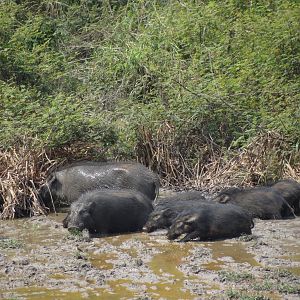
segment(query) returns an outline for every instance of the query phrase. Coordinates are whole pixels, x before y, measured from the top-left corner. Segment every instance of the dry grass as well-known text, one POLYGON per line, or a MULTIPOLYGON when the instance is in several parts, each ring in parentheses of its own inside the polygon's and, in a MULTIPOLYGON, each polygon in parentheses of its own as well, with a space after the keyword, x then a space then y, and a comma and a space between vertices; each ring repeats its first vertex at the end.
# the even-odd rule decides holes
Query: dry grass
POLYGON ((32 140, 28 143, 22 142, 18 146, 13 149, 4 150, 0 151, 0 193, 3 199, 3 206, 0 218, 5 219, 10 219, 26 215, 45 214, 46 210, 39 201, 37 195, 37 190, 47 171, 54 163, 54 162, 49 159, 44 149, 35 146, 34 140, 32 140))
POLYGON ((174 142, 176 133, 173 127, 167 123, 163 123, 154 136, 149 130, 144 127, 139 127, 139 134, 140 140, 136 148, 136 152, 140 162, 143 164, 148 166, 152 169, 156 170, 159 174, 163 175, 161 179, 165 184, 175 185, 184 180, 190 177, 185 166, 185 162, 181 155, 181 153, 175 149, 176 147, 174 142))
MULTIPOLYGON (((242 149, 236 150, 229 149, 222 152, 216 149, 212 142, 208 140, 204 143, 197 146, 198 159, 191 160, 187 159, 191 147, 195 146, 195 140, 187 137, 185 141, 178 143, 175 129, 170 124, 166 123, 161 125, 158 131, 154 134, 143 127, 140 128, 140 140, 136 148, 137 157, 140 162, 158 172, 163 186, 194 188, 214 192, 224 187, 231 186, 249 186, 266 183, 270 180, 285 178, 293 178, 300 182, 300 153, 292 149, 291 142, 276 132, 267 132, 258 136, 250 142, 248 146, 242 149)), ((98 149, 92 145, 78 143, 71 146, 50 151, 43 149, 35 139, 26 138, 12 149, 0 150, 0 209, 0 218, 4 219, 48 213, 47 209, 38 201, 38 189, 52 169, 67 162, 83 159, 89 160, 104 157, 104 150, 98 149)))
POLYGON ((195 186, 202 189, 217 190, 220 188, 231 186, 246 186, 261 185, 284 178, 292 178, 299 181, 300 177, 300 159, 299 152, 293 151, 290 141, 278 133, 274 132, 264 132, 255 138, 243 149, 234 151, 228 150, 210 163, 202 168, 201 172, 195 174, 195 180, 191 179, 191 185, 195 186))
POLYGON ((0 193, 3 199, 2 211, 0 215, 0 218, 5 219, 12 219, 16 217, 29 216, 48 213, 46 209, 38 198, 38 188, 43 182, 49 169, 53 167, 56 163, 55 161, 50 159, 45 149, 39 146, 38 140, 28 138, 24 138, 20 143, 13 148, 5 150, 0 150, 0 193))
POLYGON ((183 140, 182 136, 178 136, 177 130, 169 123, 165 122, 159 128, 157 132, 153 133, 143 126, 139 128, 139 141, 136 147, 137 160, 151 169, 157 171, 161 178, 161 182, 163 186, 180 186, 190 181, 195 175, 195 166, 206 163, 208 159, 215 157, 214 146, 209 140, 206 140, 204 144, 201 139, 198 139, 194 136, 186 136, 183 140), (198 158, 194 159, 194 152, 198 153, 198 158))
POLYGON ((48 213, 48 211, 38 199, 38 191, 41 185, 44 183, 47 176, 52 170, 61 165, 72 160, 89 159, 98 156, 104 155, 100 150, 93 146, 80 143, 75 143, 71 146, 67 146, 53 150, 46 149, 42 147, 40 142, 35 139, 26 137, 13 148, 2 150, 0 148, 0 219, 12 219, 18 217, 29 216, 48 213))
MULTIPOLYGON (((198 162, 183 159, 187 150, 178 146, 175 134, 176 130, 168 124, 163 124, 155 134, 153 134, 142 126, 139 131, 140 139, 137 149, 137 154, 140 161, 144 164, 158 171, 162 178, 163 185, 168 186, 176 185, 188 188, 195 188, 212 192, 228 186, 250 186, 264 184, 270 181, 283 178, 293 178, 300 181, 300 153, 293 150, 291 142, 278 133, 272 131, 262 133, 250 142, 247 147, 238 150, 228 149, 221 151, 214 151, 214 146, 212 142, 207 139, 206 144, 198 146, 198 162)), ((187 147, 196 141, 191 140, 184 143, 187 147)))

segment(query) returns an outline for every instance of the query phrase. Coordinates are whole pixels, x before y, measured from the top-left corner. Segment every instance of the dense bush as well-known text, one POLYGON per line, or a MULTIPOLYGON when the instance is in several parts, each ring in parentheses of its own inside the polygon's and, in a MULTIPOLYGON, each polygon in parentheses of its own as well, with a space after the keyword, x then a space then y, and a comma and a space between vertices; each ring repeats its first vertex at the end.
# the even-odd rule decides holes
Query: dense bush
POLYGON ((141 0, 137 1, 47 0, 25 1, 2 1, 0 5, 0 117, 1 121, 0 138, 2 148, 11 147, 23 135, 35 136, 47 146, 57 148, 80 141, 106 150, 106 156, 128 158, 138 156, 157 167, 160 163, 153 155, 147 160, 144 151, 146 143, 158 146, 169 136, 168 151, 174 153, 174 160, 181 156, 192 166, 199 162, 199 156, 205 162, 214 154, 227 147, 236 148, 243 147, 254 137, 263 131, 274 130, 289 138, 292 151, 298 148, 300 127, 299 82, 300 69, 299 2, 290 0, 238 1, 161 1, 141 0))

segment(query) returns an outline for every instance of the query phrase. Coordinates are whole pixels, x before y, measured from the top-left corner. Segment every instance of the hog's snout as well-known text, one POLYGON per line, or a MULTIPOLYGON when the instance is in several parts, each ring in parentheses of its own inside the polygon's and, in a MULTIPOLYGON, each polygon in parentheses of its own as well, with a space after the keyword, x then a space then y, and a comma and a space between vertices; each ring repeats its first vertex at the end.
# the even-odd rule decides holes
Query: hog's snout
POLYGON ((150 233, 154 231, 156 229, 155 226, 152 226, 146 225, 142 228, 143 232, 145 232, 150 233))
POLYGON ((169 240, 173 240, 177 238, 177 237, 181 235, 179 234, 169 230, 167 233, 167 237, 169 240))

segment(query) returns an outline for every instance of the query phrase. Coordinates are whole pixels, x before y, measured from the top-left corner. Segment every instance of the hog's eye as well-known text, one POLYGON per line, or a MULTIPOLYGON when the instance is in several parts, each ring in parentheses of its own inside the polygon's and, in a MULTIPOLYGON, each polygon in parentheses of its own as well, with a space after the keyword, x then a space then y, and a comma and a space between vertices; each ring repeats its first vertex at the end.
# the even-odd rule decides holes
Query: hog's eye
POLYGON ((84 209, 79 212, 80 215, 84 215, 88 213, 87 209, 84 209))
POLYGON ((152 218, 156 221, 160 219, 160 215, 156 215, 152 218))
POLYGON ((182 228, 184 225, 184 223, 182 222, 178 222, 177 224, 177 228, 182 228))
POLYGON ((188 230, 192 227, 188 224, 185 224, 184 226, 184 230, 188 230))

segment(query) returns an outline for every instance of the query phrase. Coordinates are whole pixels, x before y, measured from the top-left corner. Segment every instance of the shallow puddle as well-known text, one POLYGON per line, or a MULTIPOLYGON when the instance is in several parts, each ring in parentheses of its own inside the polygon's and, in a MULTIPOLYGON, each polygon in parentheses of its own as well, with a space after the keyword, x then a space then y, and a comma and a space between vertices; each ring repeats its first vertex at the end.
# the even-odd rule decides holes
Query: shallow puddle
POLYGON ((202 265, 205 269, 213 271, 218 271, 222 269, 226 263, 226 259, 224 262, 224 258, 230 258, 236 263, 248 263, 251 267, 262 266, 255 260, 254 255, 247 252, 245 248, 242 244, 237 242, 233 243, 227 243, 223 241, 214 241, 216 242, 201 243, 202 246, 212 250, 212 257, 213 261, 207 263, 202 265))
POLYGON ((286 267, 286 269, 294 275, 300 277, 300 267, 286 267))
POLYGON ((115 281, 111 281, 108 288, 97 289, 96 292, 98 299, 116 300, 121 299, 131 299, 135 296, 134 292, 131 291, 126 287, 127 281, 121 280, 117 280, 115 281))
POLYGON ((300 262, 300 243, 296 244, 297 243, 293 243, 287 244, 285 243, 283 247, 286 251, 288 253, 287 255, 282 257, 283 258, 289 259, 293 261, 300 262))
POLYGON ((68 276, 64 274, 58 273, 54 273, 56 274, 52 274, 48 277, 54 279, 59 279, 64 280, 70 277, 71 276, 68 276))
MULTIPOLYGON (((192 299, 195 297, 188 291, 183 289, 184 287, 184 280, 187 279, 182 272, 178 269, 178 265, 182 262, 182 259, 188 255, 190 249, 194 247, 191 243, 182 244, 172 243, 161 243, 152 239, 154 238, 144 233, 136 233, 132 234, 102 238, 111 245, 122 249, 122 251, 128 254, 134 259, 138 256, 136 248, 126 247, 126 242, 133 240, 138 241, 143 243, 144 247, 149 248, 154 247, 160 251, 160 253, 154 255, 151 261, 147 264, 153 273, 159 276, 163 277, 159 283, 135 283, 137 289, 143 290, 154 299, 192 299)), ((89 259, 93 266, 103 269, 108 267, 108 264, 114 265, 107 261, 117 259, 117 254, 100 253, 101 254, 91 255, 89 259)), ((106 283, 108 283, 113 293, 118 293, 118 289, 122 280, 111 280, 106 283)), ((130 285, 129 280, 126 285, 130 285)), ((124 284, 127 281, 123 281, 124 284)))
POLYGON ((182 272, 178 270, 178 266, 182 261, 183 258, 188 255, 189 251, 192 247, 188 244, 171 244, 169 245, 161 246, 157 247, 163 252, 155 255, 149 265, 155 274, 161 274, 165 273, 170 275, 173 277, 183 277, 182 272))
POLYGON ((116 254, 112 253, 96 253, 98 254, 91 253, 93 254, 89 254, 89 260, 94 267, 101 269, 108 270, 113 268, 113 263, 110 261, 116 259, 116 254))
POLYGON ((116 284, 115 288, 115 292, 103 289, 94 289, 72 292, 74 291, 66 291, 55 289, 49 289, 37 287, 27 287, 14 289, 13 291, 0 294, 4 299, 26 299, 51 300, 55 299, 64 300, 87 299, 91 300, 102 299, 113 300, 124 299, 128 299, 134 295, 124 287, 116 284))
POLYGON ((286 255, 279 257, 281 258, 295 262, 300 262, 300 254, 292 254, 290 255, 286 255))
POLYGON ((217 271, 222 270, 223 266, 224 268, 225 263, 219 260, 215 260, 217 261, 214 261, 202 264, 202 267, 207 270, 213 271, 217 271))
POLYGON ((165 279, 158 284, 153 285, 155 291, 154 294, 163 298, 170 299, 190 299, 193 297, 187 290, 183 290, 184 286, 184 280, 188 278, 177 268, 182 263, 182 259, 187 256, 190 250, 190 249, 194 247, 189 244, 171 244, 167 245, 161 245, 157 247, 162 252, 155 255, 149 264, 150 267, 153 272, 158 275, 163 275, 165 279))
MULTIPOLYGON (((5 221, 1 221, 5 226, 0 227, 0 235, 12 239, 14 239, 20 242, 24 245, 26 250, 30 250, 33 249, 37 246, 44 245, 50 245, 60 240, 62 236, 61 232, 57 232, 51 227, 50 223, 41 221, 28 218, 12 220, 5 221)), ((60 221, 64 218, 65 214, 53 214, 49 216, 49 220, 60 221)))
POLYGON ((300 243, 297 239, 297 241, 283 240, 285 241, 282 241, 283 244, 282 248, 288 253, 285 255, 283 255, 278 258, 283 259, 291 262, 291 266, 287 266, 286 269, 296 276, 300 276, 300 243))

